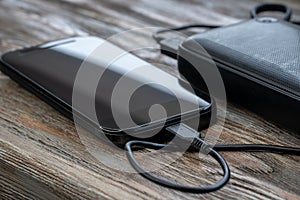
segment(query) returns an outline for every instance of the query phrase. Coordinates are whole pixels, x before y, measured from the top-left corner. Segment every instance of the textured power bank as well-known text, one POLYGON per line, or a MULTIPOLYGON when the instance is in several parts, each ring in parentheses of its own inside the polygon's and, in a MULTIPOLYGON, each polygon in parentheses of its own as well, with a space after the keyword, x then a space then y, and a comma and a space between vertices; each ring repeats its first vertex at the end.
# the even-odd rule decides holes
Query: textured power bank
MULTIPOLYGON (((259 18, 232 25, 215 29, 189 37, 179 47, 178 65, 180 73, 193 85, 199 89, 208 90, 201 76, 191 64, 187 60, 192 59, 201 62, 205 57, 194 43, 195 42, 201 45, 211 56, 215 62, 222 76, 224 83, 228 100, 234 103, 241 105, 265 118, 294 131, 300 132, 300 30, 299 26, 272 18, 259 18)), ((200 64, 195 67, 207 67, 200 64)))

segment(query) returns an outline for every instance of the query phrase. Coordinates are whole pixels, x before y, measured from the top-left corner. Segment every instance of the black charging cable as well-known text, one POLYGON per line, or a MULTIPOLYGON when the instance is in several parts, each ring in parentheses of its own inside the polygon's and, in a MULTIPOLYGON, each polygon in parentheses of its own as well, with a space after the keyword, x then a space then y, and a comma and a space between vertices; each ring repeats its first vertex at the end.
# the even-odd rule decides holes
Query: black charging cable
POLYGON ((143 168, 136 160, 133 154, 133 148, 138 146, 140 148, 149 148, 157 150, 168 146, 172 146, 174 150, 178 149, 176 144, 161 144, 145 141, 129 141, 125 146, 127 156, 130 163, 135 170, 141 175, 149 180, 154 182, 160 185, 185 192, 196 193, 206 193, 215 191, 223 187, 229 181, 230 177, 230 170, 228 165, 225 160, 217 151, 239 151, 268 152, 284 154, 288 154, 300 156, 300 148, 289 147, 273 145, 259 144, 218 144, 212 147, 211 147, 201 138, 200 134, 188 126, 181 123, 170 126, 166 128, 167 131, 174 134, 180 138, 182 142, 191 142, 191 146, 195 149, 199 151, 204 149, 209 150, 208 154, 214 158, 218 162, 221 167, 223 171, 223 178, 216 183, 212 185, 206 186, 190 186, 182 185, 178 183, 159 177, 152 173, 143 169, 143 168))
MULTIPOLYGON (((259 18, 259 14, 263 12, 272 11, 276 11, 284 13, 283 20, 284 20, 297 25, 300 25, 300 22, 292 21, 290 21, 292 14, 292 9, 285 5, 281 4, 265 3, 261 3, 263 4, 259 4, 253 8, 250 12, 251 19, 252 18, 259 18)), ((159 43, 165 38, 160 36, 160 35, 168 32, 177 31, 181 31, 193 28, 199 28, 212 29, 221 27, 222 26, 218 25, 198 24, 191 24, 182 26, 166 28, 156 31, 152 36, 157 43, 159 43)), ((170 57, 177 58, 173 56, 172 56, 170 57)))
MULTIPOLYGON (((211 147, 202 139, 199 133, 195 135, 195 131, 186 125, 184 124, 176 124, 166 128, 166 130, 181 138, 181 141, 191 141, 191 146, 196 150, 200 151, 204 149, 209 150, 208 154, 214 158, 220 165, 223 171, 223 178, 216 183, 212 185, 200 187, 182 185, 157 176, 154 174, 145 170, 141 166, 136 160, 133 154, 133 148, 138 147, 155 149, 157 150, 166 147, 174 147, 170 149, 176 150, 176 144, 161 144, 145 141, 131 141, 126 144, 126 153, 129 160, 134 169, 144 177, 158 184, 174 189, 186 192, 197 193, 205 193, 215 191, 223 187, 230 179, 230 171, 228 165, 223 157, 217 151, 241 151, 264 152, 295 155, 300 156, 300 148, 273 145, 263 144, 217 144, 211 147)), ((167 28, 159 30, 153 34, 153 38, 167 50, 171 50, 175 52, 171 53, 163 53, 176 59, 177 57, 176 50, 173 45, 161 43, 165 38, 160 36, 163 34, 174 31, 180 31, 195 28, 199 28, 212 29, 222 27, 218 25, 198 24, 192 24, 183 26, 167 28)), ((259 18, 258 14, 268 11, 278 11, 284 13, 283 20, 290 21, 292 14, 292 10, 287 6, 280 4, 272 4, 265 3, 255 6, 250 13, 251 18, 259 18)), ((299 26, 300 22, 290 22, 299 26)), ((175 46, 178 44, 175 41, 175 46)))
POLYGON ((160 41, 164 39, 164 37, 160 37, 161 34, 174 31, 180 31, 189 29, 194 28, 199 28, 212 29, 217 28, 222 26, 218 25, 214 25, 200 24, 199 24, 190 24, 188 25, 176 27, 172 27, 159 30, 155 32, 152 36, 153 37, 155 41, 159 43, 160 41))

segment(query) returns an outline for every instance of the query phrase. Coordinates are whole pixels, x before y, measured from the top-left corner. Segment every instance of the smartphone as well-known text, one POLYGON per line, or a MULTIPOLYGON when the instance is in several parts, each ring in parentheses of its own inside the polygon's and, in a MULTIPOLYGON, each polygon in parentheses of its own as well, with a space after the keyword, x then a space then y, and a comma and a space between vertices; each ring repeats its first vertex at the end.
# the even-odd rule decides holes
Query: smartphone
MULTIPOLYGON (((152 130, 183 121, 200 121, 197 125, 198 130, 208 127, 211 119, 212 104, 209 102, 209 98, 201 97, 194 95, 192 91, 187 89, 178 82, 177 78, 144 61, 131 53, 127 53, 117 58, 108 66, 104 62, 107 51, 102 50, 98 56, 94 56, 91 60, 87 59, 95 50, 98 46, 103 44, 105 40, 95 37, 89 36, 87 37, 74 37, 50 42, 29 48, 26 48, 5 53, 1 58, 1 71, 6 74, 25 88, 49 104, 70 119, 79 118, 81 127, 82 126, 90 131, 100 130, 104 132, 106 136, 115 143, 122 146, 129 140, 139 138, 139 134, 144 134, 142 138, 148 140, 165 140, 164 131, 160 130, 158 135, 145 136, 148 130, 152 130), (98 71, 102 72, 96 87, 93 101, 87 99, 86 103, 95 101, 95 109, 97 118, 97 122, 92 117, 90 111, 74 108, 73 104, 74 98, 73 94, 75 81, 83 61, 93 77, 98 71), (113 107, 112 101, 114 96, 119 100, 123 98, 123 95, 127 95, 128 91, 133 91, 127 105, 117 106, 113 107), (161 105, 165 111, 164 115, 149 116, 149 111, 153 105, 161 105), (134 121, 134 125, 130 124, 120 126, 116 121, 116 116, 123 122, 129 120, 134 121), (121 80, 126 81, 126 86, 122 84, 124 88, 116 93, 115 87, 121 80), (146 66, 146 72, 136 70, 139 66, 146 66), (185 104, 185 110, 180 109, 179 100, 185 104), (129 131, 135 134, 128 134, 129 131)), ((78 86, 79 93, 84 94, 89 88, 88 82, 90 77, 86 77, 86 82, 84 87, 78 86)), ((120 48, 113 44, 106 42, 107 47, 111 50, 120 51, 120 48)))

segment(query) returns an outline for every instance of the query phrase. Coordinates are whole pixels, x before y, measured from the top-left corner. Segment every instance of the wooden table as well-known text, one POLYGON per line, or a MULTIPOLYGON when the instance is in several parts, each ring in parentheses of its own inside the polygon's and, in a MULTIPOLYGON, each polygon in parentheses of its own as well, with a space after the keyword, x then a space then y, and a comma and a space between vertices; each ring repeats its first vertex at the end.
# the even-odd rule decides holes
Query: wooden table
MULTIPOLYGON (((250 153, 232 152, 222 153, 230 166, 232 173, 231 179, 225 187, 216 192, 200 195, 180 192, 159 186, 145 179, 137 174, 131 174, 111 169, 92 157, 81 142, 72 122, 4 75, 0 75, 0 199, 7 199, 13 198, 22 199, 141 199, 196 199, 201 198, 216 199, 300 199, 300 172, 299 157, 266 153, 250 153)), ((149 1, 135 0, 120 1, 112 0, 61 0, 45 1, 27 0, 23 1, 4 0, 0 2, 0 52, 3 53, 12 49, 32 45, 51 40, 77 35, 95 35, 105 38, 122 31, 138 27, 153 26, 175 26, 194 23, 230 24, 249 16, 249 11, 258 1, 249 1, 229 0, 225 2, 221 0, 207 1, 153 0, 149 1)), ((297 146, 300 142, 299 135, 282 129, 271 123, 264 120, 250 112, 230 104, 228 108, 224 131, 219 139, 219 143, 267 143, 281 145, 297 146)), ((180 182, 201 185, 214 182, 221 177, 221 170, 211 158, 204 157, 199 161, 196 153, 187 153, 176 162, 160 171, 160 174, 180 182)), ((138 55, 147 60, 169 64, 167 71, 176 73, 176 62, 172 59, 162 55, 157 51, 149 50, 138 55)), ((298 0, 281 1, 294 9, 294 19, 300 21, 300 4, 298 0)), ((142 35, 123 41, 116 41, 120 45, 129 46, 139 41, 149 39, 142 35)))

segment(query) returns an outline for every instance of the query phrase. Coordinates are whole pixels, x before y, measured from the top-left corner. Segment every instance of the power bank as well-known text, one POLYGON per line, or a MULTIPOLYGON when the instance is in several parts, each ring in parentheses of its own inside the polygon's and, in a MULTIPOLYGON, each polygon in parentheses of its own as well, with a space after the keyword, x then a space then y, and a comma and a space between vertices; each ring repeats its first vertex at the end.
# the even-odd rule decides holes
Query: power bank
POLYGON ((207 88, 201 76, 194 67, 201 67, 205 69, 205 65, 200 64, 205 57, 193 42, 201 45, 213 59, 217 66, 223 79, 228 100, 244 107, 267 119, 272 121, 281 126, 299 132, 300 128, 299 120, 300 106, 300 32, 299 26, 287 22, 272 18, 264 17, 245 21, 232 25, 211 30, 204 33, 194 35, 188 38, 179 46, 178 65, 180 73, 195 87, 202 90, 207 91, 207 88), (198 60, 199 66, 192 66, 188 59, 198 60))

